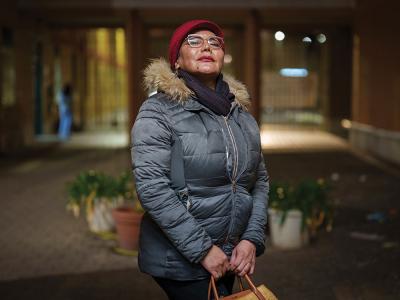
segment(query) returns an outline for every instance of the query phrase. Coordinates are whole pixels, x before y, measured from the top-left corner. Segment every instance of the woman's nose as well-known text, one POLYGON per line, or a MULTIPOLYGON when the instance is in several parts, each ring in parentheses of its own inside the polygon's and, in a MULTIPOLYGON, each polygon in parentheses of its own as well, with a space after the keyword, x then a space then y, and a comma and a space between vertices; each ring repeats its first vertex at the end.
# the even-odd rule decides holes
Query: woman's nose
POLYGON ((211 52, 211 50, 210 46, 208 42, 208 40, 204 40, 203 42, 202 49, 203 51, 207 50, 211 52))

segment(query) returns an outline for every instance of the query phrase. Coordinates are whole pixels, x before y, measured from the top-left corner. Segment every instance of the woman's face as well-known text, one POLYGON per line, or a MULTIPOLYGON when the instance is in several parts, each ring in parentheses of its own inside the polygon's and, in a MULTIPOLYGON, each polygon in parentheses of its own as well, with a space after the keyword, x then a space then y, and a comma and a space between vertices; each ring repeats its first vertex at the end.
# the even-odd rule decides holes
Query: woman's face
POLYGON ((207 42, 208 38, 215 36, 215 34, 208 30, 201 30, 192 34, 197 35, 203 37, 203 44, 199 47, 191 47, 186 40, 182 44, 180 49, 179 56, 175 65, 176 69, 180 68, 200 78, 216 78, 220 73, 223 66, 224 52, 222 48, 218 47, 213 47, 207 42))

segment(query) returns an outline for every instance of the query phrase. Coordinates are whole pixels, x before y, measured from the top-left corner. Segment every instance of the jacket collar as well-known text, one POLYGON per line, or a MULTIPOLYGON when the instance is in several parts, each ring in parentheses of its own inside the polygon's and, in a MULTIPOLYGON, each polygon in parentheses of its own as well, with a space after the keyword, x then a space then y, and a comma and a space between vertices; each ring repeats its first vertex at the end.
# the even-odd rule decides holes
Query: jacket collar
MULTIPOLYGON (((198 102, 194 100, 194 93, 185 85, 184 81, 177 77, 175 73, 170 68, 169 64, 162 58, 158 59, 155 59, 148 65, 144 71, 144 86, 148 92, 157 91, 161 91, 168 95, 171 100, 181 102, 187 109, 194 110, 201 109, 202 106, 198 102), (200 105, 198 108, 197 104, 200 105)), ((246 109, 250 106, 249 94, 244 84, 236 80, 231 76, 224 74, 224 80, 228 83, 230 90, 235 96, 235 101, 238 106, 246 109)))
MULTIPOLYGON (((202 110, 207 112, 211 114, 214 114, 211 110, 200 103, 201 102, 196 101, 194 97, 189 97, 186 101, 182 102, 182 105, 185 110, 192 111, 198 111, 202 110)), ((238 109, 236 109, 241 107, 235 102, 234 103, 233 101, 231 110, 227 116, 236 114, 235 113, 235 111, 238 111, 238 109)))

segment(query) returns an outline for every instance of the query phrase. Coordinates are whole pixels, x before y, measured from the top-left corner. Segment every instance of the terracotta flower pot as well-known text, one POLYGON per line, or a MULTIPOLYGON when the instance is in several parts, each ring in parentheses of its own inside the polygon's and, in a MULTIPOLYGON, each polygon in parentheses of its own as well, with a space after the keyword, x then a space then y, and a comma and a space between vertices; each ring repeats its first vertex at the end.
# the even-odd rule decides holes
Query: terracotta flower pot
POLYGON ((137 212, 131 207, 118 207, 113 210, 113 216, 115 223, 117 234, 117 238, 120 248, 128 250, 138 250, 138 241, 139 237, 140 225, 142 214, 137 212))

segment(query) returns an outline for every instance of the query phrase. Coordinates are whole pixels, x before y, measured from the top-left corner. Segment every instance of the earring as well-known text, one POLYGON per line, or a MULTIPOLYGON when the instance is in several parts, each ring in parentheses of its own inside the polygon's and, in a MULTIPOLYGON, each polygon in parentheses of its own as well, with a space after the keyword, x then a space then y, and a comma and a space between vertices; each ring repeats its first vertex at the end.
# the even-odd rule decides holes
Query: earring
POLYGON ((180 67, 178 63, 175 63, 175 71, 174 72, 177 77, 178 77, 178 71, 180 67))

